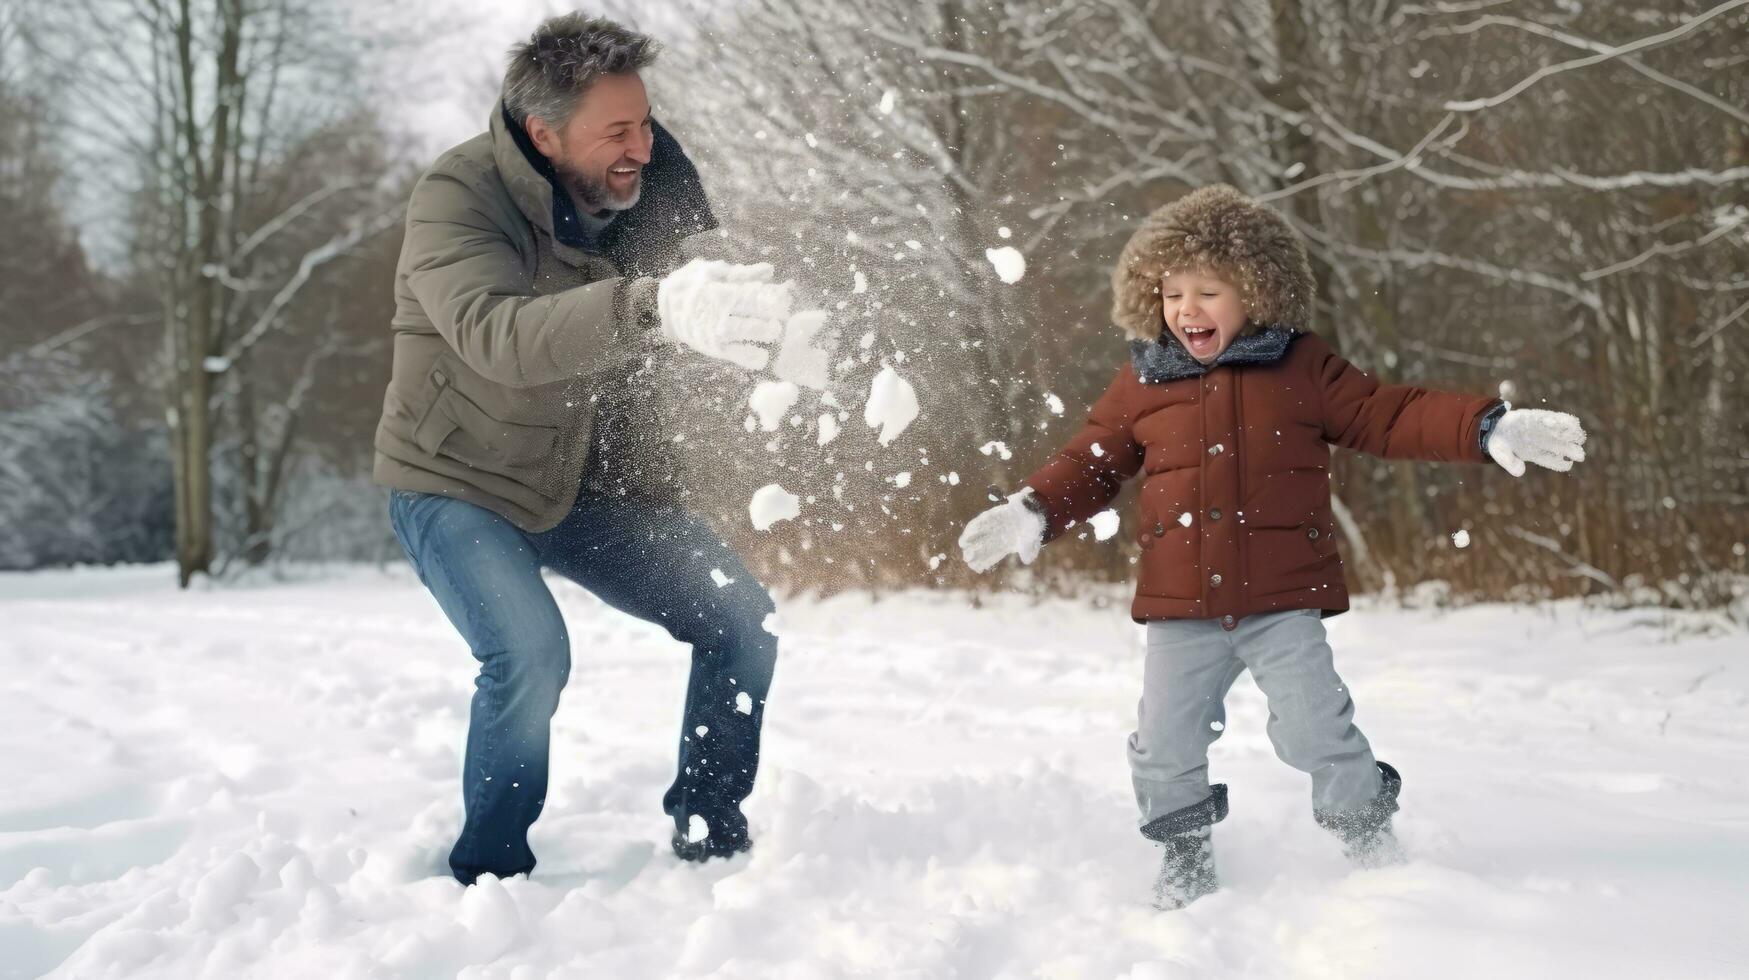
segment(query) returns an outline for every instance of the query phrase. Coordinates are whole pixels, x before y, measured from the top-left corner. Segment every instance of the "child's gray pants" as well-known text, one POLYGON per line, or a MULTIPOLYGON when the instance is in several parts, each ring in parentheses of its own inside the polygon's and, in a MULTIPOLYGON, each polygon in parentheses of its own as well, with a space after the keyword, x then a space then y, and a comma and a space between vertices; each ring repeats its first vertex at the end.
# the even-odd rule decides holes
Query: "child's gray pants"
POLYGON ((1224 697, 1242 670, 1248 669, 1270 705, 1267 733, 1280 759, 1311 776, 1314 813, 1351 811, 1369 805, 1380 792, 1381 776, 1368 742, 1352 721, 1353 706, 1348 689, 1335 672, 1319 610, 1295 610, 1243 617, 1231 632, 1217 620, 1150 621, 1138 728, 1129 738, 1128 755, 1143 825, 1209 799, 1208 749, 1225 728, 1224 697))

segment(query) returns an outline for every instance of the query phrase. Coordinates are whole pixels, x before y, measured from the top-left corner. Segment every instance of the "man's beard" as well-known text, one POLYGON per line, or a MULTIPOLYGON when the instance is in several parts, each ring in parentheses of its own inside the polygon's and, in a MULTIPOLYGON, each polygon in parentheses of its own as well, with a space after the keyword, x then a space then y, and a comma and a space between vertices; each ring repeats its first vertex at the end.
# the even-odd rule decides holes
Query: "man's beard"
POLYGON ((603 180, 564 165, 554 164, 562 183, 577 203, 591 214, 604 210, 615 211, 629 210, 637 203, 641 195, 641 173, 629 195, 621 196, 614 193, 603 180))

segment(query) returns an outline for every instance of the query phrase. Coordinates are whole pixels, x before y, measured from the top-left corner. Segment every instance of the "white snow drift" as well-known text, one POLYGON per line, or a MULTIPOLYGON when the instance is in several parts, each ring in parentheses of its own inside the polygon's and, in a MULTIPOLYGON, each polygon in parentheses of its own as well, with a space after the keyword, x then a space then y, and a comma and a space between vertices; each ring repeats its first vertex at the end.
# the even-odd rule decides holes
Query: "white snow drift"
POLYGON ((574 667, 556 718, 551 789, 531 841, 542 862, 533 877, 460 888, 442 867, 460 816, 458 768, 475 662, 429 596, 398 563, 387 572, 339 569, 323 579, 177 592, 169 567, 0 576, 0 760, 0 976, 171 978, 838 978, 1355 978, 1734 977, 1748 964, 1749 796, 1740 761, 1749 737, 1749 666, 1741 633, 1706 633, 1707 620, 1652 611, 1601 612, 1570 605, 1413 612, 1369 607, 1329 621, 1340 671, 1354 689, 1360 725, 1406 779, 1399 829, 1413 857, 1405 867, 1355 873, 1310 818, 1307 780, 1278 762, 1265 735, 1268 705, 1246 677, 1234 688, 1213 774, 1231 786, 1232 814, 1213 835, 1226 888, 1182 913, 1147 908, 1155 852, 1136 832, 1123 748, 1139 692, 1142 654, 1120 589, 1096 591, 1089 602, 921 593, 781 602, 784 647, 766 715, 768 742, 749 812, 758 843, 749 856, 696 868, 673 860, 658 800, 671 777, 688 654, 659 628, 621 616, 562 579, 552 583, 570 626, 574 667))

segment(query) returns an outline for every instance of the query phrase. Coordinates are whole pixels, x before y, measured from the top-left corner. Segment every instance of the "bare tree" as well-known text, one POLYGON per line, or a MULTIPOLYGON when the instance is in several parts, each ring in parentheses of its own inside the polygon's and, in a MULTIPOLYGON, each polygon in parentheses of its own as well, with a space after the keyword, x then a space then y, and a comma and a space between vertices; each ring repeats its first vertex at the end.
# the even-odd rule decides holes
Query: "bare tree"
POLYGON ((248 388, 244 378, 226 388, 225 377, 250 363, 246 356, 268 334, 287 328, 294 300, 362 242, 399 222, 395 206, 378 202, 374 175, 340 174, 287 198, 287 173, 303 140, 326 127, 363 124, 355 114, 366 93, 355 89, 362 39, 350 35, 344 6, 322 0, 77 0, 45 15, 38 42, 80 108, 76 130, 92 163, 137 176, 129 223, 131 259, 151 280, 163 329, 162 386, 176 492, 176 550, 182 584, 210 568, 214 553, 214 444, 224 412, 243 403, 225 396, 248 388), (287 257, 284 244, 313 224, 323 230, 313 242, 303 234, 300 255, 287 257))
POLYGON ((150 509, 163 503, 164 475, 153 471, 152 447, 130 416, 131 399, 126 396, 125 352, 101 343, 104 331, 127 326, 128 318, 116 311, 116 285, 91 265, 59 203, 66 174, 56 152, 54 102, 24 68, 19 31, 25 25, 11 9, 0 13, 0 226, 12 230, 0 239, 0 568, 28 568, 46 564, 159 558, 161 522, 151 520, 150 509))

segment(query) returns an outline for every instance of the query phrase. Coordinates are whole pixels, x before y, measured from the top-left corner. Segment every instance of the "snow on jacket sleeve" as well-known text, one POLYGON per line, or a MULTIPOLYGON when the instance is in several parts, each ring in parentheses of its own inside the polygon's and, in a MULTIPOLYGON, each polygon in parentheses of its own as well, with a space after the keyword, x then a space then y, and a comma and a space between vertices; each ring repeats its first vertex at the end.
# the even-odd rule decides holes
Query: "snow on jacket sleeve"
POLYGON ((1322 339, 1310 334, 1296 341, 1310 346, 1308 363, 1321 398, 1324 438, 1331 443, 1386 458, 1446 461, 1486 462, 1479 433, 1482 418, 1500 401, 1495 398, 1457 394, 1404 385, 1383 385, 1332 351, 1322 339))
POLYGON ((411 196, 403 259, 407 284, 434 327, 469 366, 492 381, 512 387, 529 387, 562 380, 600 369, 620 343, 653 322, 653 281, 613 278, 546 295, 537 295, 520 252, 489 212, 489 205, 458 179, 436 171, 421 179, 411 196), (649 287, 643 304, 630 294, 638 287, 649 287))
POLYGON ((1064 532, 1071 523, 1084 521, 1105 508, 1140 467, 1144 453, 1133 438, 1133 421, 1130 408, 1136 401, 1133 388, 1139 384, 1130 365, 1126 364, 1090 411, 1086 424, 1067 444, 1025 481, 1045 508, 1047 526, 1044 540, 1048 542, 1064 532))

